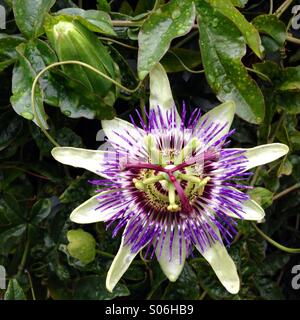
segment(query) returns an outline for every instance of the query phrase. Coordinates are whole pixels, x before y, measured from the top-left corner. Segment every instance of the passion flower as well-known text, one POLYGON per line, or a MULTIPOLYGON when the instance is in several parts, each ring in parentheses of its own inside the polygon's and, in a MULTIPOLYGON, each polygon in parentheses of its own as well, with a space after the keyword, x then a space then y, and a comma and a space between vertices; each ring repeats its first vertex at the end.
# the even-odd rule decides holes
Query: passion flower
POLYGON ((192 253, 194 246, 211 266, 226 289, 233 294, 239 292, 240 282, 236 267, 226 249, 231 242, 236 232, 236 219, 263 220, 264 210, 243 191, 248 187, 240 181, 249 178, 247 170, 277 159, 288 152, 288 147, 282 144, 275 143, 248 149, 228 148, 228 138, 234 131, 229 131, 235 112, 234 102, 226 102, 200 117, 201 112, 197 108, 188 118, 184 106, 181 119, 175 107, 169 108, 151 107, 145 122, 138 111, 139 124, 132 119, 132 124, 117 118, 113 120, 101 122, 108 140, 105 146, 110 146, 112 150, 89 150, 67 147, 53 148, 52 153, 54 158, 62 163, 87 169, 105 178, 105 180, 96 180, 92 182, 106 187, 74 210, 71 215, 71 220, 78 223, 91 223, 101 221, 114 225, 113 237, 125 227, 120 248, 108 272, 106 286, 111 292, 140 250, 145 249, 145 255, 152 258, 155 254, 162 269, 170 281, 175 281, 182 271, 185 259, 192 253))

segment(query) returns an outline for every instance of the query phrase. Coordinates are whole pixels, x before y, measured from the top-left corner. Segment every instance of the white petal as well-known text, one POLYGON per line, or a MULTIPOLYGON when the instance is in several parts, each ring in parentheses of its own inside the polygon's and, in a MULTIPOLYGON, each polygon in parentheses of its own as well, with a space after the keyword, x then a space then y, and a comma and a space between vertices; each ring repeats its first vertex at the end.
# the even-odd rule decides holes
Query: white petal
MULTIPOLYGON (((254 201, 250 199, 249 199, 242 204, 242 208, 243 212, 241 215, 242 215, 242 219, 254 221, 260 221, 264 218, 265 214, 264 209, 258 204, 254 201)), ((234 218, 236 218, 241 219, 241 218, 230 211, 226 211, 226 214, 234 218)))
MULTIPOLYGON (((107 275, 106 282, 106 287, 109 292, 112 292, 114 288, 123 275, 127 270, 135 257, 139 252, 135 253, 131 252, 130 246, 126 245, 124 245, 124 237, 122 237, 122 239, 120 247, 117 254, 114 259, 111 265, 107 275)), ((126 226, 124 233, 126 232, 126 226)), ((128 226, 130 222, 129 222, 127 226, 128 226)))
POLYGON ((208 262, 210 264, 217 276, 220 281, 226 289, 226 290, 232 294, 237 294, 240 288, 240 280, 237 271, 236 267, 232 259, 228 253, 224 245, 218 241, 210 247, 208 247, 202 252, 199 246, 195 246, 198 250, 208 262))
MULTIPOLYGON (((149 101, 150 109, 158 110, 157 109, 158 106, 161 110, 166 121, 165 113, 166 115, 166 111, 170 110, 175 106, 169 81, 167 74, 162 65, 159 62, 151 71, 149 74, 150 80, 150 96, 149 101)), ((176 115, 177 123, 180 123, 180 116, 176 110, 176 115)))
POLYGON ((248 170, 254 167, 262 165, 273 161, 285 155, 289 152, 289 148, 285 144, 277 143, 271 143, 273 144, 269 144, 263 145, 248 149, 243 149, 246 151, 245 155, 249 161, 245 164, 247 168, 244 170, 248 170))
MULTIPOLYGON (((129 143, 136 144, 143 141, 143 137, 147 134, 141 129, 136 127, 131 123, 126 121, 119 118, 115 118, 112 120, 101 120, 103 130, 109 141, 114 143, 122 147, 127 150, 131 150, 133 146, 129 143)), ((99 132, 97 135, 99 136, 99 132)))
POLYGON ((96 150, 91 150, 78 148, 68 147, 57 147, 52 149, 51 154, 55 159, 63 164, 86 169, 103 177, 110 178, 106 175, 100 172, 102 168, 101 165, 107 157, 114 157, 114 152, 108 152, 96 150))
MULTIPOLYGON (((253 200, 249 199, 249 200, 244 201, 241 205, 243 213, 241 213, 243 219, 247 220, 256 221, 260 221, 264 218, 265 214, 264 210, 258 203, 253 200)), ((238 216, 231 211, 229 210, 224 210, 228 216, 239 219, 241 219, 241 217, 238 216)), ((243 193, 235 188, 231 187, 228 188, 233 190, 237 193, 243 193)))
MULTIPOLYGON (((112 206, 106 209, 100 209, 102 208, 97 209, 101 204, 101 197, 99 200, 99 196, 106 195, 110 193, 117 192, 117 189, 112 191, 104 191, 97 194, 83 203, 81 205, 74 209, 70 216, 71 221, 82 224, 94 223, 96 222, 105 221, 111 217, 119 211, 125 208, 127 204, 115 206, 112 206)), ((104 199, 107 201, 107 198, 104 199)))
MULTIPOLYGON (((170 229, 166 232, 166 236, 159 261, 162 270, 167 277, 170 281, 175 282, 181 273, 183 269, 186 257, 186 247, 184 239, 182 241, 182 253, 181 257, 182 260, 180 264, 180 254, 179 237, 177 229, 175 230, 172 246, 172 256, 171 260, 169 259, 170 255, 169 247, 170 241, 170 229)), ((160 249, 162 238, 161 238, 156 249, 156 256, 158 257, 160 253, 160 249)))
POLYGON ((206 122, 203 127, 203 131, 204 130, 212 123, 217 124, 221 127, 220 128, 224 126, 223 130, 222 130, 212 139, 208 142, 207 146, 212 144, 218 140, 223 136, 228 133, 232 123, 234 117, 236 106, 235 108, 235 103, 232 101, 228 101, 226 102, 221 104, 205 114, 201 117, 197 125, 198 129, 206 120, 206 122))

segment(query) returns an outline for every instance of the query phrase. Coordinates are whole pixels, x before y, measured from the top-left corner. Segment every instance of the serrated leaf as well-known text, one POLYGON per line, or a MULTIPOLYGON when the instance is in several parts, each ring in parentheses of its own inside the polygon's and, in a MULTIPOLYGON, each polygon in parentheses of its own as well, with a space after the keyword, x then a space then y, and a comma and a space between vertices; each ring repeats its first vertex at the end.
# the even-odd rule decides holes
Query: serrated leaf
POLYGON ((193 3, 190 0, 186 1, 173 0, 163 6, 151 14, 141 27, 138 38, 139 45, 138 62, 138 74, 140 79, 143 80, 153 67, 157 64, 167 51, 172 40, 187 33, 191 29, 195 16, 195 11, 193 3))
POLYGON ((197 0, 197 6, 198 22, 200 34, 200 45, 202 60, 208 82, 221 101, 233 100, 237 105, 236 113, 245 120, 251 123, 261 123, 264 117, 265 108, 263 95, 256 83, 248 74, 246 69, 240 60, 246 52, 244 41, 240 36, 240 32, 230 20, 220 13, 215 11, 205 0, 197 0))

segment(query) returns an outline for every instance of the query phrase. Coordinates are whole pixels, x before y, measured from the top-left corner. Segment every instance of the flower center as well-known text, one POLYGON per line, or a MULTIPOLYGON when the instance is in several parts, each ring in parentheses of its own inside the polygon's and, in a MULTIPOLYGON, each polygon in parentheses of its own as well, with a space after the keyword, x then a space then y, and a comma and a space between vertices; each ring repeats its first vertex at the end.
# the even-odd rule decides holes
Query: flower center
POLYGON ((144 193, 145 198, 153 205, 158 206, 162 209, 171 212, 176 212, 181 211, 185 213, 190 213, 193 209, 191 204, 194 198, 203 194, 206 185, 210 179, 209 177, 203 178, 190 174, 180 172, 170 173, 171 172, 165 173, 166 168, 164 168, 163 172, 157 173, 159 172, 149 169, 143 170, 142 177, 141 179, 134 178, 132 180, 136 188, 144 193))

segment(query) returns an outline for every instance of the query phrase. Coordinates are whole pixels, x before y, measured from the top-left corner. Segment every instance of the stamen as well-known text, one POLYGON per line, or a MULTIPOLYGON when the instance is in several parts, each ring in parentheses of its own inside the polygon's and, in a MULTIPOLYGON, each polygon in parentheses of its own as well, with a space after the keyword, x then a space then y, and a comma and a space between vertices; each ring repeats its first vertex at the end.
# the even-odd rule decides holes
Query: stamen
POLYGON ((195 137, 196 138, 192 138, 186 146, 181 150, 179 155, 176 158, 174 162, 177 165, 183 163, 185 159, 186 159, 194 153, 192 152, 195 152, 201 144, 201 142, 195 137))
POLYGON ((170 203, 167 209, 172 212, 177 212, 179 210, 179 206, 176 203, 176 199, 175 188, 173 183, 168 183, 168 188, 169 194, 168 192, 169 199, 169 203, 170 203))

